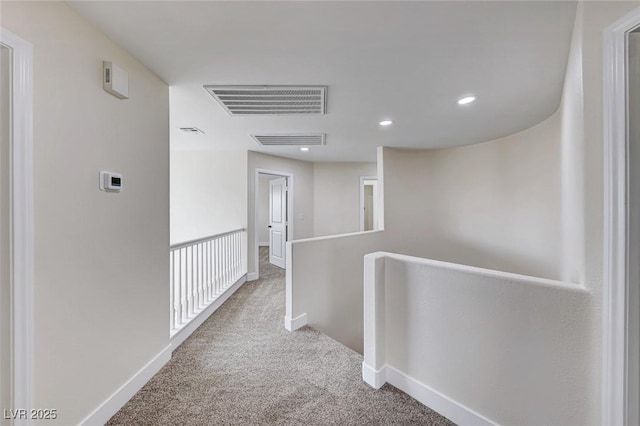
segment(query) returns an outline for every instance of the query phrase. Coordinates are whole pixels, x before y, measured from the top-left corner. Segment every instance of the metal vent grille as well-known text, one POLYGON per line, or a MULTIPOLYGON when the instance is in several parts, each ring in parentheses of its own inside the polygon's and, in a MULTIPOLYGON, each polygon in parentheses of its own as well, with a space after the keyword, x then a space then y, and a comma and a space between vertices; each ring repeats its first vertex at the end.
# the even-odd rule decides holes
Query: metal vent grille
POLYGON ((258 135, 251 135, 258 144, 264 146, 313 146, 324 145, 326 141, 326 134, 322 133, 317 134, 280 134, 258 135))
POLYGON ((221 105, 230 115, 271 115, 326 114, 327 86, 215 86, 209 85, 204 87, 221 105))

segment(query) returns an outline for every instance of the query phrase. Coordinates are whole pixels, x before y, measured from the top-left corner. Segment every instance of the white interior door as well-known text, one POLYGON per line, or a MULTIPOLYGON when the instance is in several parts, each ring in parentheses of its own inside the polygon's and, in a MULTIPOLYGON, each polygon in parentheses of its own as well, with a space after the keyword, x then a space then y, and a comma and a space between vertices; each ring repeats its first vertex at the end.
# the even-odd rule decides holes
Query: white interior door
POLYGON ((269 259, 270 263, 281 268, 285 269, 285 249, 287 238, 287 178, 272 179, 269 183, 269 259))

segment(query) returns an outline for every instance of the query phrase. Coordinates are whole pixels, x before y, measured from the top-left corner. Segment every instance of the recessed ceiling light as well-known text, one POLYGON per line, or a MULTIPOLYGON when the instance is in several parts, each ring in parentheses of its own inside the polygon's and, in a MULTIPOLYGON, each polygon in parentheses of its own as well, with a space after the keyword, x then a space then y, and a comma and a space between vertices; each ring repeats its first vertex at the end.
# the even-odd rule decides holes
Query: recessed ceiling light
POLYGON ((458 104, 463 105, 468 104, 474 102, 476 98, 473 96, 467 96, 469 97, 465 97, 458 100, 458 104))
POLYGON ((394 122, 391 120, 384 120, 378 123, 382 126, 388 126, 392 124, 394 122))
POLYGON ((304 152, 306 152, 310 150, 310 148, 308 147, 300 147, 300 150, 304 152))

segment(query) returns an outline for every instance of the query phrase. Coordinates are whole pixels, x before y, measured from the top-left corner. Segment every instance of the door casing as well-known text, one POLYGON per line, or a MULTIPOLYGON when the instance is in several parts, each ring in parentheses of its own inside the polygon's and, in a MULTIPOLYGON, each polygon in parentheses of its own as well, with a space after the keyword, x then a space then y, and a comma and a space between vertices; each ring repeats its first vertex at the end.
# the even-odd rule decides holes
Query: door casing
MULTIPOLYGON (((11 91, 11 159, 10 229, 11 237, 10 250, 11 254, 10 267, 11 343, 11 396, 13 408, 23 408, 28 409, 33 407, 34 357, 34 290, 33 286, 34 268, 34 221, 33 198, 33 45, 5 29, 0 27, 0 43, 12 50, 11 91)), ((13 421, 14 426, 31 425, 33 421, 28 418, 13 421)))
POLYGON ((604 221, 603 298, 602 381, 601 385, 602 411, 601 424, 607 425, 631 426, 629 406, 633 404, 637 407, 637 401, 629 401, 629 386, 638 386, 638 376, 632 377, 628 358, 639 355, 630 349, 638 346, 638 324, 631 324, 630 318, 638 318, 638 312, 630 312, 629 307, 637 310, 637 304, 631 303, 630 294, 638 293, 629 287, 640 285, 630 279, 630 264, 629 253, 638 253, 638 239, 631 239, 629 221, 631 213, 629 208, 630 182, 630 169, 628 111, 627 96, 629 92, 628 71, 628 34, 640 26, 640 8, 636 8, 603 30, 603 50, 604 72, 603 76, 604 112, 604 221))

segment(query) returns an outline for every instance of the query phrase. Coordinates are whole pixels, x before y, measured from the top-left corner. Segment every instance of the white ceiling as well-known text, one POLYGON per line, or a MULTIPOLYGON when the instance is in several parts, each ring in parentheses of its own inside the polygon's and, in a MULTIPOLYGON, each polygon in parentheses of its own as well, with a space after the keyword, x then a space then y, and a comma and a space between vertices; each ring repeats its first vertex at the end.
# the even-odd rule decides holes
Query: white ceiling
POLYGON ((145 1, 139 2, 88 1, 71 3, 72 7, 139 59, 171 86, 171 149, 222 149, 243 148, 312 161, 375 161, 375 147, 439 148, 476 143, 501 137, 533 126, 553 113, 559 105, 575 12, 576 2, 473 1, 469 2, 270 2, 145 1), (201 86, 214 84, 328 85, 328 114, 315 116, 230 116, 201 86), (250 133, 327 133, 327 144, 304 153, 297 148, 259 148, 250 133), (466 106, 457 105, 457 99, 472 93, 478 101, 466 106), (204 135, 182 133, 177 127, 202 128, 204 135), (391 127, 381 128, 377 123, 386 117, 395 121, 391 127))

